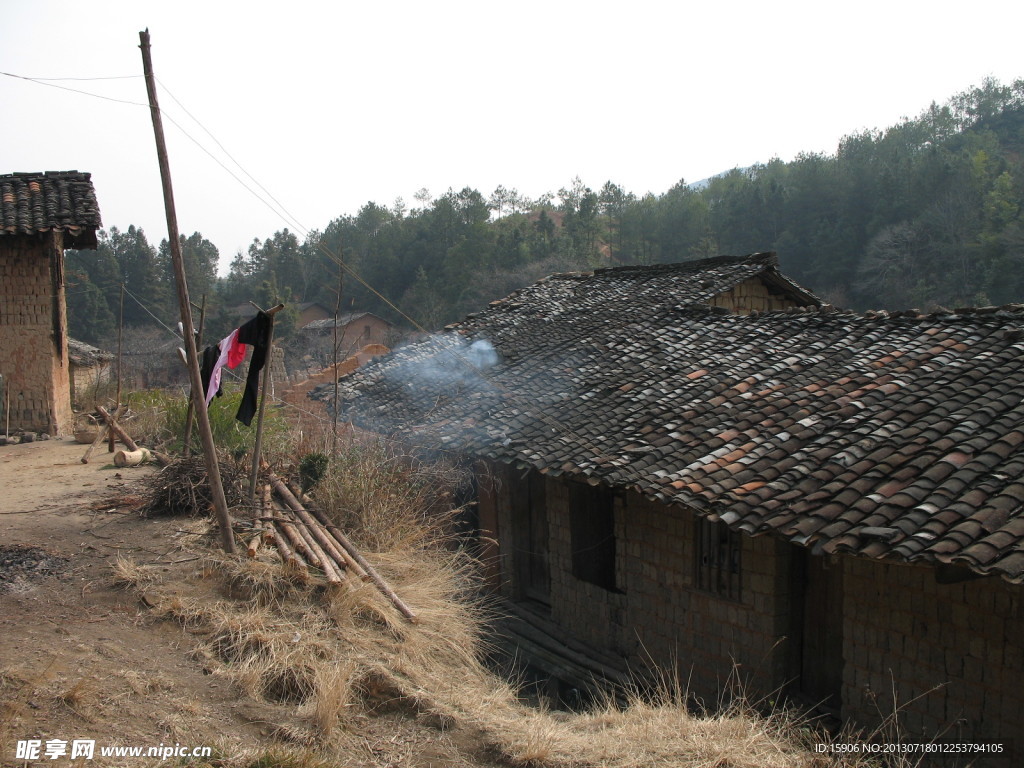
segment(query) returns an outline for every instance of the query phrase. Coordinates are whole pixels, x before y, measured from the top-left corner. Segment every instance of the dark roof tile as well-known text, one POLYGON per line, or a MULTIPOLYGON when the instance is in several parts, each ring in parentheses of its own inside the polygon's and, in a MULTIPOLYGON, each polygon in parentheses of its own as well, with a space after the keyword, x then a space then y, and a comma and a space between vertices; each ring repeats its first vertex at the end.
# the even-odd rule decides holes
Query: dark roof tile
POLYGON ((90 174, 76 171, 65 172, 19 173, 0 175, 0 235, 37 235, 44 232, 57 231, 64 233, 64 246, 70 248, 97 248, 96 232, 102 226, 99 209, 90 174))

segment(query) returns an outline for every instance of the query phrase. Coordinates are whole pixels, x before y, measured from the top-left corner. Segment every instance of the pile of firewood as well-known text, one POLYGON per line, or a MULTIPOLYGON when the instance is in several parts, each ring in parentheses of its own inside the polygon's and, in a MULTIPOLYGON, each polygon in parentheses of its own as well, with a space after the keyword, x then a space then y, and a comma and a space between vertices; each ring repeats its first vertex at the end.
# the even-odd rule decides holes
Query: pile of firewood
POLYGON ((255 557, 262 545, 274 546, 284 563, 302 570, 313 568, 320 570, 329 584, 340 585, 350 577, 373 583, 406 619, 415 622, 417 617, 360 553, 341 529, 337 526, 297 488, 290 488, 272 472, 265 475, 269 481, 262 487, 262 515, 258 518, 266 526, 248 541, 247 550, 249 557, 255 557), (274 500, 274 493, 283 504, 283 508, 274 500))

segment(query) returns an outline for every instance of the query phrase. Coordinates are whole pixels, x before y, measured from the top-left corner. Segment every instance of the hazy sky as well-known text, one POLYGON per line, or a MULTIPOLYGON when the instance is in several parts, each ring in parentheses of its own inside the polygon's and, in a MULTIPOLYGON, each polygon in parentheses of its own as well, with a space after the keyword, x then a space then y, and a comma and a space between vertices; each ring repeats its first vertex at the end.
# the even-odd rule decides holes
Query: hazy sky
POLYGON ((1024 75, 1024 62, 1012 37, 1024 24, 1024 4, 979 0, 966 6, 932 2, 731 2, 727 3, 617 2, 328 2, 126 1, 0 0, 0 72, 34 78, 127 78, 108 80, 49 80, 50 86, 0 75, 0 172, 82 169, 92 173, 105 226, 141 225, 154 245, 167 236, 137 33, 148 26, 162 110, 188 133, 165 121, 181 233, 200 231, 220 248, 223 269, 236 251, 287 226, 302 235, 372 200, 388 207, 400 195, 411 208, 418 188, 437 194, 469 186, 489 195, 499 183, 533 197, 569 184, 575 175, 595 189, 610 179, 633 193, 662 193, 682 179, 693 182, 725 170, 807 151, 834 152, 840 137, 867 128, 884 128, 991 76, 1007 83, 1024 75), (196 140, 254 189, 247 171, 295 217, 291 221, 270 210, 192 142, 196 140), (135 104, 100 99, 51 86, 82 90, 135 104))

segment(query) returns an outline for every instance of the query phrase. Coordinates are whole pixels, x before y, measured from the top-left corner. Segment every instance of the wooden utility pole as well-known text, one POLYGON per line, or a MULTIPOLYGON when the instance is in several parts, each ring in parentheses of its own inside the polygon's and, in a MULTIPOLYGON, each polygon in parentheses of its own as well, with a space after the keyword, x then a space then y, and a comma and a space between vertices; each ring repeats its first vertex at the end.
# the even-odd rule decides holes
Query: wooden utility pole
MULTIPOLYGON (((183 442, 183 456, 187 458, 191 455, 191 443, 194 418, 194 399, 190 398, 186 416, 186 424, 183 442)), ((203 294, 200 310, 200 315, 199 326, 197 336, 197 347, 202 345, 205 320, 205 316, 206 294, 203 294)))
POLYGON ((212 431, 206 406, 198 360, 185 273, 180 245, 169 166, 151 59, 149 29, 140 32, 140 44, 162 183, 169 242, 176 283, 182 325, 184 333, 191 388, 191 397, 197 417, 214 508, 220 530, 223 548, 227 553, 235 553, 236 549, 232 529, 232 523, 223 489, 212 431))

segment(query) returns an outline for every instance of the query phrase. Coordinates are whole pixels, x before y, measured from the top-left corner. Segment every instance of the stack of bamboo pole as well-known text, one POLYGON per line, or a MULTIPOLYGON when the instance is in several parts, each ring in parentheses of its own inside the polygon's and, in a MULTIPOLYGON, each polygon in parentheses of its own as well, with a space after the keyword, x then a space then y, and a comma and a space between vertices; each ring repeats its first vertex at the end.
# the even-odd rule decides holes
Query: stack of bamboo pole
POLYGON ((350 575, 362 581, 371 581, 405 618, 416 624, 416 615, 359 552, 345 534, 305 497, 300 501, 301 492, 293 492, 282 480, 272 473, 267 473, 268 483, 262 487, 263 521, 268 524, 261 535, 255 537, 248 543, 247 554, 254 557, 262 544, 274 545, 285 564, 308 572, 309 568, 320 570, 329 584, 339 585, 345 582, 350 575), (284 503, 284 510, 273 501, 272 491, 284 503))

